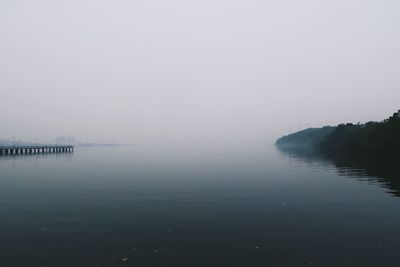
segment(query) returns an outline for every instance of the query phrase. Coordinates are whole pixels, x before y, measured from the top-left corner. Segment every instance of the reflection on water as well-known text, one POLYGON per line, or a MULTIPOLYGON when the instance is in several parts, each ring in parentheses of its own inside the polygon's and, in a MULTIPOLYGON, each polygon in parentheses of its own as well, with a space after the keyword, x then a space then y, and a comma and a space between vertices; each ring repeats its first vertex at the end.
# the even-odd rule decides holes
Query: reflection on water
POLYGON ((330 164, 335 167, 336 172, 341 175, 372 183, 388 189, 387 192, 395 196, 400 197, 400 161, 396 159, 382 157, 378 157, 373 159, 346 157, 328 157, 310 149, 291 147, 278 147, 278 150, 285 155, 297 160, 301 161, 310 165, 314 164, 318 165, 325 166, 330 164))
POLYGON ((97 267, 156 266, 335 266, 397 266, 400 247, 400 201, 378 187, 337 174, 338 169, 359 179, 372 179, 353 168, 338 168, 328 160, 316 159, 314 155, 279 153, 274 146, 238 144, 234 146, 157 146, 78 148, 73 154, 41 155, 0 158, 0 267, 97 267))

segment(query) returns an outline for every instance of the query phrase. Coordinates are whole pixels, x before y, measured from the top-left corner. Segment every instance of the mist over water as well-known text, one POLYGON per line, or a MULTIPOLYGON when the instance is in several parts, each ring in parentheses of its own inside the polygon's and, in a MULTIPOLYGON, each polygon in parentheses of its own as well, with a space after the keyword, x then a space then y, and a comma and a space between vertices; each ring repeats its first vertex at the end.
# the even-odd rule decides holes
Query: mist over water
POLYGON ((77 139, 76 144, 130 144, 126 146, 75 147, 74 153, 8 156, 0 156, 0 267, 192 266, 397 266, 400 246, 400 201, 399 168, 383 162, 361 162, 346 158, 326 159, 293 151, 277 150, 273 144, 278 137, 301 129, 350 122, 381 121, 399 109, 400 60, 400 0, 278 1, 240 0, 150 0, 76 0, 64 1, 42 0, 1 0, 0 5, 0 145, 64 143, 77 139))

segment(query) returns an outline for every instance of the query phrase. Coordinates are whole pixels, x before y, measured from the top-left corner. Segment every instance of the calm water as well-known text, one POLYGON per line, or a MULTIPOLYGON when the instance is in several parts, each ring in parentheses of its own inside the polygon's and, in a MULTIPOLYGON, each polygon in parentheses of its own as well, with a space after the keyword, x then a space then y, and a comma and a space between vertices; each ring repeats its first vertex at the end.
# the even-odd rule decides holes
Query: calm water
POLYGON ((384 174, 366 169, 280 152, 270 144, 250 147, 208 148, 153 146, 141 146, 102 148, 77 148, 73 154, 9 157, 0 158, 0 267, 108 266, 400 266, 400 200, 396 185, 397 173, 384 170, 384 174))

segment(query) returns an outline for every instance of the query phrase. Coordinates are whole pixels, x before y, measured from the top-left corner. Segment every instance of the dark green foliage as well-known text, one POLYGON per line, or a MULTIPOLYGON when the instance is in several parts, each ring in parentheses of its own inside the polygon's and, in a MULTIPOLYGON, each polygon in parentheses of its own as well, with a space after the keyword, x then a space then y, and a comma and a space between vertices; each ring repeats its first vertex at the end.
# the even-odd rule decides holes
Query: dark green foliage
POLYGON ((314 148, 316 144, 318 144, 323 141, 325 137, 333 131, 336 128, 334 127, 327 126, 322 128, 310 128, 291 134, 284 136, 280 138, 276 141, 276 145, 281 146, 292 146, 308 148, 314 148))
POLYGON ((299 146, 310 147, 319 152, 329 157, 337 157, 335 156, 354 158, 372 158, 376 157, 395 158, 400 158, 400 120, 399 113, 394 113, 392 117, 381 122, 369 122, 365 124, 341 124, 336 127, 328 127, 313 129, 308 129, 286 136, 282 137, 277 140, 276 144, 280 146, 299 146))
POLYGON ((281 138, 276 142, 279 150, 290 155, 309 160, 325 160, 332 163, 339 169, 340 173, 350 176, 366 176, 388 188, 390 193, 400 197, 400 111, 388 119, 381 122, 370 122, 363 124, 341 124, 336 127, 304 130, 281 138))
POLYGON ((324 139, 319 145, 319 149, 325 154, 333 156, 338 155, 346 155, 350 157, 358 156, 359 157, 400 157, 400 119, 395 113, 392 117, 382 122, 369 122, 365 124, 342 124, 336 127, 334 131, 328 135, 324 139))

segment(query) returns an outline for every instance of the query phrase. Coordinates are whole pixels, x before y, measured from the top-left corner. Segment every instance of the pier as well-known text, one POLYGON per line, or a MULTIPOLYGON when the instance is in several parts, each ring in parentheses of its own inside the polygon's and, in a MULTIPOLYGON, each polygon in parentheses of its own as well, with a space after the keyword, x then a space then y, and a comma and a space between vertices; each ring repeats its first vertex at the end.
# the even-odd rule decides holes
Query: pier
POLYGON ((9 156, 19 155, 38 154, 59 153, 71 153, 75 150, 73 145, 28 145, 26 146, 0 146, 0 156, 6 156, 11 155, 9 156))

